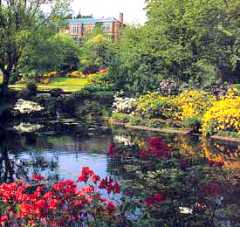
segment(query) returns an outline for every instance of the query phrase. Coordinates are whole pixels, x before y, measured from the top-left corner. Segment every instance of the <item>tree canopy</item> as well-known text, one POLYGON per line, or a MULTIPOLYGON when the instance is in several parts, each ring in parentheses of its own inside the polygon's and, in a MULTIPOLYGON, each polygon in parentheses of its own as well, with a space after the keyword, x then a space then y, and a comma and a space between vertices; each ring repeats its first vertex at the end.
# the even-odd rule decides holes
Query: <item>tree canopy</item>
POLYGON ((69 1, 59 0, 46 1, 38 0, 1 0, 0 3, 0 68, 3 73, 2 93, 7 93, 10 76, 17 73, 18 68, 21 57, 28 45, 29 41, 38 31, 40 29, 48 23, 57 24, 62 17, 68 12, 69 7, 69 1))
POLYGON ((140 93, 158 88, 159 82, 163 79, 173 79, 180 83, 185 82, 197 86, 207 86, 217 80, 235 82, 240 80, 239 72, 240 68, 239 59, 240 55, 239 50, 239 16, 240 0, 148 0, 146 9, 148 17, 148 21, 144 26, 136 27, 128 27, 124 29, 121 39, 117 45, 117 49, 111 69, 111 75, 117 84, 121 85, 123 89, 136 93, 140 93))

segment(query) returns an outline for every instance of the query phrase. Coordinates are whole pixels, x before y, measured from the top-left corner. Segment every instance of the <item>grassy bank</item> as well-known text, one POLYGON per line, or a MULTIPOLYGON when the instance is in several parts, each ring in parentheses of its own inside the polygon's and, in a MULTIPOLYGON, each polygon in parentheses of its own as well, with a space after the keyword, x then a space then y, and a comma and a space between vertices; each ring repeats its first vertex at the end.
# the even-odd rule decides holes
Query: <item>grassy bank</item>
MULTIPOLYGON (((38 90, 41 91, 48 91, 50 90, 59 88, 65 91, 66 92, 74 92, 78 91, 82 89, 88 85, 91 84, 91 80, 88 78, 73 78, 62 77, 54 79, 49 83, 47 84, 38 84, 38 90)), ((8 86, 10 87, 10 89, 18 91, 23 89, 26 88, 26 83, 19 83, 17 84, 8 86)))

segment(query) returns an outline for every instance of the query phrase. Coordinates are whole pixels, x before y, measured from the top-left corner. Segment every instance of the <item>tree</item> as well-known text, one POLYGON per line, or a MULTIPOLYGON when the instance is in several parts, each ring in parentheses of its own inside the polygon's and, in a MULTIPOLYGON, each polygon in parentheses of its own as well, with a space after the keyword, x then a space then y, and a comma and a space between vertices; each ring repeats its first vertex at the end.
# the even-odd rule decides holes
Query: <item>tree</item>
POLYGON ((8 91, 8 87, 10 76, 16 73, 18 69, 18 65, 23 52, 27 45, 29 40, 42 26, 44 26, 51 21, 53 23, 57 23, 60 18, 65 15, 68 10, 69 1, 59 0, 46 1, 40 0, 1 0, 0 3, 0 68, 3 73, 2 94, 5 95, 8 91), (47 8, 46 12, 41 11, 43 7, 47 8))
POLYGON ((28 44, 23 53, 19 63, 19 70, 22 74, 26 75, 30 74, 34 76, 40 75, 46 72, 52 71, 69 70, 73 69, 78 67, 79 63, 80 48, 70 35, 63 33, 56 33, 51 31, 51 28, 44 28, 38 31, 28 44))
POLYGON ((108 67, 110 63, 112 43, 106 36, 102 30, 101 26, 97 25, 92 32, 88 34, 86 38, 83 41, 81 47, 81 62, 82 66, 87 67, 95 66, 98 67, 108 67))
POLYGON ((116 45, 117 50, 115 53, 110 71, 111 78, 118 88, 128 91, 132 94, 139 94, 159 88, 159 82, 163 79, 172 79, 180 83, 186 83, 196 86, 207 87, 217 80, 232 82, 240 80, 239 75, 240 66, 239 33, 240 22, 239 17, 240 0, 234 0, 149 0, 146 7, 148 20, 144 26, 138 27, 128 27, 123 30, 120 41, 116 45))

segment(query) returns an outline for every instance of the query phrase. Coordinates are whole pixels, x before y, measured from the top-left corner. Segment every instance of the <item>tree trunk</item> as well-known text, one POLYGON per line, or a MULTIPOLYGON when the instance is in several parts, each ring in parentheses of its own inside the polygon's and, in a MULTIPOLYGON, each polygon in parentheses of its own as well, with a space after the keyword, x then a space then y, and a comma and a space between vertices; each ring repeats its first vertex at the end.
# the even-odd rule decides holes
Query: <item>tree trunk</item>
POLYGON ((1 93, 4 97, 5 96, 8 94, 8 89, 9 81, 10 73, 6 71, 4 72, 3 73, 3 80, 1 88, 1 93))

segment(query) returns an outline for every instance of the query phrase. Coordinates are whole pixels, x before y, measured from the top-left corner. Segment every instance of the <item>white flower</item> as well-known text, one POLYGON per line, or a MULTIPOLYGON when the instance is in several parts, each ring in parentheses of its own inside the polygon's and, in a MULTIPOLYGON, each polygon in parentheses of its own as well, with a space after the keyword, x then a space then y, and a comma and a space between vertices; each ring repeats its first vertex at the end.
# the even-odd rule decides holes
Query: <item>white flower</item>
POLYGON ((135 144, 131 142, 131 137, 117 136, 118 135, 114 136, 114 140, 115 142, 124 144, 126 146, 130 146, 135 144))
POLYGON ((124 97, 119 97, 115 96, 114 99, 113 108, 113 112, 126 113, 130 113, 135 109, 136 105, 136 99, 132 98, 124 97))
POLYGON ((20 123, 19 125, 15 126, 14 125, 14 129, 21 133, 29 133, 34 132, 42 128, 42 125, 37 124, 25 123, 20 123))
POLYGON ((186 207, 179 207, 179 210, 181 214, 192 214, 193 213, 193 209, 186 207))
POLYGON ((17 110, 22 114, 26 114, 26 113, 28 114, 34 112, 38 112, 44 109, 44 108, 37 103, 34 102, 21 99, 19 99, 15 105, 13 109, 16 110, 17 110))

